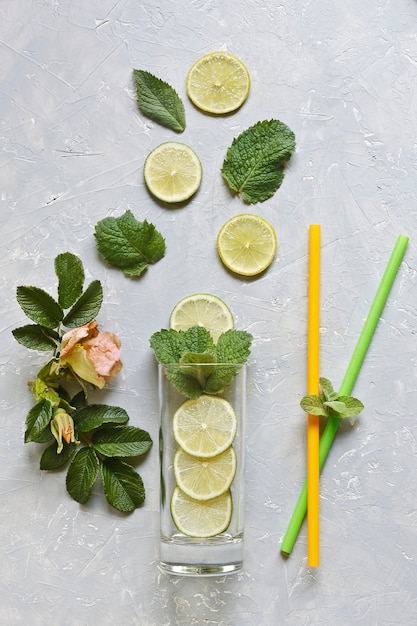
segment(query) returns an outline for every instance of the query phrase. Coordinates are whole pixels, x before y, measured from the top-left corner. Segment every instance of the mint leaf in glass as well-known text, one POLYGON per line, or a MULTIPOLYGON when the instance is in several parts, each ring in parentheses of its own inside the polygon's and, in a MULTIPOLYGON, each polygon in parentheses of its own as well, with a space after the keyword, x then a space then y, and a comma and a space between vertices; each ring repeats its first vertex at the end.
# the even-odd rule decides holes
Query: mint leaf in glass
POLYGON ((278 120, 272 119, 258 122, 241 133, 238 137, 234 139, 226 154, 221 171, 224 178, 232 191, 236 192, 245 202, 252 204, 264 201, 272 196, 283 182, 285 165, 295 149, 295 135, 284 123, 278 120))
POLYGON ((157 262, 164 256, 166 248, 165 241, 161 234, 157 231, 154 225, 146 221, 140 222, 135 218, 132 212, 128 210, 119 218, 109 217, 105 218, 97 223, 95 229, 95 237, 98 250, 110 265, 122 270, 127 275, 133 277, 140 276, 149 264, 157 262))
POLYGON ((182 101, 175 90, 166 82, 146 71, 142 70, 134 69, 133 74, 136 92, 138 107, 146 116, 164 126, 180 132, 184 131, 186 123, 184 106, 182 101))
POLYGON ((165 372, 174 387, 184 395, 190 398, 198 398, 202 393, 217 394, 222 393, 228 385, 232 383, 241 366, 249 356, 253 336, 245 331, 231 329, 220 335, 216 344, 207 329, 196 326, 184 331, 166 330, 164 329, 153 334, 150 339, 150 344, 159 363, 166 365, 165 372))

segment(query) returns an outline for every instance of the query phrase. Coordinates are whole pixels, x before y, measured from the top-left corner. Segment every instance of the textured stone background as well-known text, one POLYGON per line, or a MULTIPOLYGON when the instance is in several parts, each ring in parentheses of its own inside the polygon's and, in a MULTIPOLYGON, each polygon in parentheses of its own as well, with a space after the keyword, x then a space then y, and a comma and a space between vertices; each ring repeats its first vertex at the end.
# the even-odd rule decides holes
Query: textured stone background
POLYGON ((0 136, 1 252, 0 621, 6 626, 80 625, 155 626, 181 625, 414 626, 417 622, 417 430, 415 412, 417 401, 416 175, 417 171, 417 2, 413 0, 292 0, 263 2, 259 0, 143 0, 1 0, 0 5, 0 136), (89 278, 100 278, 106 293, 99 324, 121 335, 125 370, 98 399, 125 407, 133 424, 147 428, 157 442, 158 424, 155 363, 147 341, 153 332, 167 326, 170 310, 180 297, 205 290, 226 300, 236 317, 236 326, 254 333, 248 400, 245 565, 243 573, 230 578, 206 579, 169 578, 158 570, 158 461, 157 444, 139 468, 148 491, 145 506, 128 517, 110 511, 98 486, 89 504, 81 507, 65 494, 65 473, 40 474, 38 445, 23 445, 24 418, 32 403, 27 383, 44 361, 43 354, 28 351, 13 340, 10 330, 27 322, 14 297, 19 283, 55 290, 54 257, 66 249, 82 257, 89 278), (367 407, 355 422, 341 427, 321 477, 321 566, 308 569, 305 524, 289 560, 280 557, 280 545, 306 473, 306 420, 298 405, 306 387, 306 315, 308 227, 316 221, 322 225, 321 372, 339 386, 398 234, 409 235, 410 243, 353 392, 367 407), (297 149, 280 190, 267 202, 249 207, 230 195, 219 171, 231 139, 260 119, 280 118, 296 132, 297 149), (129 207, 139 220, 151 220, 167 239, 167 255, 136 282, 105 266, 97 254, 93 236, 95 223, 106 216, 122 214, 129 207), (185 93, 185 73, 197 57, 219 48, 239 55, 250 71, 253 86, 247 102, 235 115, 217 119, 194 110, 185 93), (226 272, 217 256, 214 237, 228 217, 250 210, 272 222, 280 242, 277 257, 265 276, 245 281, 226 272), (194 147, 203 162, 204 176, 200 191, 185 207, 171 210, 152 201, 143 184, 142 167, 150 148, 174 137, 194 147), (185 102, 188 127, 180 137, 143 117, 136 108, 131 69, 146 69, 171 83, 185 102))

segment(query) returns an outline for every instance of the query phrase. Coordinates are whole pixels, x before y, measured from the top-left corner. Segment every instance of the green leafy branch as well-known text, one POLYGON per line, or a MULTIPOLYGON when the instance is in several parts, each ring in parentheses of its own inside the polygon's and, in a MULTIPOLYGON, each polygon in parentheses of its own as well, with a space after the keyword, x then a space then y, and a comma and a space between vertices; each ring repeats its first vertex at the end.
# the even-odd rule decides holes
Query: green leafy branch
POLYGON ((166 365, 166 372, 168 377, 177 390, 189 398, 196 398, 203 394, 220 394, 231 384, 243 363, 245 363, 250 353, 250 348, 253 337, 249 332, 231 329, 221 334, 215 343, 209 331, 203 327, 195 326, 185 331, 180 331, 163 329, 153 334, 150 339, 150 344, 159 363, 166 365), (214 367, 221 363, 222 367, 214 367))
POLYGON ((320 391, 319 395, 307 395, 301 400, 300 405, 304 411, 312 415, 340 418, 353 417, 357 415, 363 410, 364 406, 361 401, 351 396, 345 395, 341 395, 333 389, 332 383, 326 378, 320 378, 319 382, 320 386, 320 391))
MULTIPOLYGON (((52 471, 60 469, 69 463, 66 482, 67 491, 73 499, 82 504, 88 501, 97 478, 101 474, 106 499, 116 510, 129 513, 142 504, 145 498, 145 491, 142 479, 129 462, 146 453, 152 445, 151 437, 145 430, 127 425, 129 418, 123 408, 101 404, 87 404, 88 393, 87 385, 91 380, 83 379, 83 372, 87 371, 85 361, 94 372, 94 362, 89 360, 85 342, 101 336, 94 321, 102 305, 103 295, 100 280, 92 281, 84 291, 85 272, 81 260, 67 251, 55 258, 55 270, 58 280, 58 295, 57 299, 38 287, 22 286, 17 287, 17 299, 23 311, 33 323, 14 329, 12 333, 17 341, 27 348, 40 351, 52 351, 52 358, 40 369, 35 380, 28 382, 36 402, 27 414, 24 441, 48 444, 41 455, 40 469, 52 471), (73 339, 74 344, 70 346, 77 357, 74 361, 61 359, 62 351, 73 339), (67 384, 75 384, 82 389, 71 397, 67 384), (69 340, 67 329, 72 330, 69 340)), ((108 343, 110 334, 113 348, 119 345, 118 339, 111 333, 103 333, 108 343)), ((120 366, 117 354, 114 358, 118 371, 120 366)), ((100 385, 106 384, 104 378, 100 385)))

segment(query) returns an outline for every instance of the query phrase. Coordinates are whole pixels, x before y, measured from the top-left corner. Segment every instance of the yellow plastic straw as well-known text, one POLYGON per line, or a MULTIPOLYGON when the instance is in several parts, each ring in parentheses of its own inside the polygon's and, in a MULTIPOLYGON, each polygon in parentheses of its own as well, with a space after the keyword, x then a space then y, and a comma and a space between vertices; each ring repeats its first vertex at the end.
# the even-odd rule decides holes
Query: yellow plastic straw
MULTIPOLYGON (((310 227, 309 248, 309 271, 308 306, 308 394, 319 395, 319 361, 320 343, 319 336, 320 314, 320 226, 313 223, 310 227)), ((308 495, 308 566, 317 567, 320 563, 320 517, 319 494, 319 478, 320 474, 319 451, 320 438, 319 429, 319 416, 309 414, 307 432, 307 473, 308 495)))
MULTIPOLYGON (((340 395, 350 395, 379 319, 407 247, 409 238, 404 235, 399 235, 374 299, 358 341, 339 391, 340 395)), ((305 482, 295 508, 281 546, 281 552, 285 555, 290 555, 307 510, 307 482, 305 482)), ((329 418, 320 440, 320 470, 322 469, 328 454, 340 421, 338 418, 329 418)))

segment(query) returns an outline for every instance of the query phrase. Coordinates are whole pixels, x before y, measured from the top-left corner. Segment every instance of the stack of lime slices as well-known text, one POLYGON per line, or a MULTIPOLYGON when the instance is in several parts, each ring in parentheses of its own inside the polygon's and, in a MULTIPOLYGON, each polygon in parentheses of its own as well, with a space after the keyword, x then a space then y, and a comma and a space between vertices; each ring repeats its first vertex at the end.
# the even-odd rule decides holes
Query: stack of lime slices
POLYGON ((174 473, 176 484, 171 501, 171 513, 175 524, 180 531, 189 536, 200 538, 212 537, 225 531, 230 523, 232 512, 232 501, 230 489, 236 470, 236 454, 232 444, 236 434, 237 420, 234 410, 228 401, 221 397, 204 395, 197 399, 187 400, 177 409, 173 419, 174 438, 179 446, 174 458, 174 473))
MULTIPOLYGON (((221 533, 229 526, 232 514, 232 500, 230 490, 235 474, 237 462, 233 443, 237 428, 237 419, 233 408, 227 400, 219 396, 203 395, 196 399, 185 400, 177 410, 173 418, 173 434, 178 447, 173 463, 176 485, 171 500, 171 514, 177 528, 186 535, 199 538, 212 537, 221 533)), ((234 327, 234 318, 229 308, 219 297, 210 294, 200 293, 182 298, 174 307, 170 316, 170 327, 175 330, 186 330, 193 326, 200 326, 208 329, 215 341, 224 332, 234 327)))

